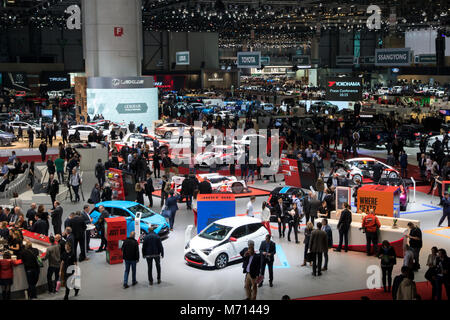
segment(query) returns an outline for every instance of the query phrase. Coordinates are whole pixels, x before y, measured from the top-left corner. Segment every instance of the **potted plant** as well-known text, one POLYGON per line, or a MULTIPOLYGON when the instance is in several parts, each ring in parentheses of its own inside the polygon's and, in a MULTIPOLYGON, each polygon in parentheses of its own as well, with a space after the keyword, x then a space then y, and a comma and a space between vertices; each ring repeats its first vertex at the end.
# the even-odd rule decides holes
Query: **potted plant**
POLYGON ((397 223, 398 219, 393 219, 393 223, 392 227, 393 229, 398 228, 397 223))

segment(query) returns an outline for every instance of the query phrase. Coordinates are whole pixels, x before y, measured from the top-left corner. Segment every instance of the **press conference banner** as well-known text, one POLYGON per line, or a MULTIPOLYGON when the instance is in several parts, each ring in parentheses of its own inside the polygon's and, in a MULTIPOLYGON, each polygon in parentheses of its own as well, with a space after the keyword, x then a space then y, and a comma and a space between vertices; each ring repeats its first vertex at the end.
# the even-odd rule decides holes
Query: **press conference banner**
POLYGON ((325 98, 326 100, 343 101, 357 101, 362 100, 362 82, 361 78, 355 78, 347 77, 343 78, 335 77, 327 78, 326 87, 326 93, 325 98))
POLYGON ((410 48, 396 48, 392 49, 375 49, 375 66, 408 66, 411 64, 411 60, 412 52, 410 48))
POLYGON ((240 68, 260 68, 261 66, 261 52, 238 52, 237 55, 237 67, 240 68))

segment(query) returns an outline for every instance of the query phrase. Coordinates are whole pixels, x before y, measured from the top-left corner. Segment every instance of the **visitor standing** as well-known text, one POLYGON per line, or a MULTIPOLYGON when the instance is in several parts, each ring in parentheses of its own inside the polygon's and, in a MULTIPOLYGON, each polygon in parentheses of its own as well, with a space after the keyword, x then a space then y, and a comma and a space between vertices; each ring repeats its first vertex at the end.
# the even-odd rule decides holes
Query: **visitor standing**
POLYGON ((136 277, 136 265, 139 260, 139 245, 135 237, 135 233, 136 232, 132 231, 127 239, 123 242, 122 246, 122 250, 123 258, 125 264, 124 279, 123 286, 125 289, 129 287, 128 284, 129 273, 131 267, 132 275, 132 284, 133 286, 137 284, 136 277))
POLYGON ((380 249, 377 256, 381 259, 382 279, 383 284, 384 292, 391 292, 392 278, 392 274, 393 268, 396 263, 396 254, 395 250, 387 240, 384 240, 380 249))
POLYGON ((154 232, 154 228, 150 226, 148 234, 145 237, 143 243, 142 250, 142 254, 145 259, 146 257, 148 268, 148 276, 149 284, 153 286, 153 277, 152 273, 153 265, 154 260, 157 272, 157 283, 160 284, 161 282, 161 268, 160 259, 164 258, 164 249, 160 237, 154 232))
POLYGON ((322 230, 322 223, 318 221, 317 225, 317 229, 313 230, 311 236, 309 243, 309 247, 313 257, 313 269, 312 276, 322 276, 322 255, 328 251, 328 237, 325 231, 322 230))
POLYGON ((339 231, 339 243, 338 248, 333 251, 341 252, 343 243, 345 240, 345 252, 348 252, 348 234, 351 226, 352 220, 352 214, 350 210, 350 207, 348 203, 344 203, 344 209, 341 213, 337 227, 339 231))
MULTIPOLYGON (((265 241, 262 242, 259 249, 259 252, 261 256, 261 274, 263 277, 265 273, 265 269, 266 265, 268 266, 269 274, 269 283, 270 287, 273 287, 273 272, 274 256, 276 253, 276 245, 271 239, 271 235, 269 234, 265 236, 265 241)), ((263 281, 262 280, 258 286, 258 287, 262 287, 263 283, 263 281)))

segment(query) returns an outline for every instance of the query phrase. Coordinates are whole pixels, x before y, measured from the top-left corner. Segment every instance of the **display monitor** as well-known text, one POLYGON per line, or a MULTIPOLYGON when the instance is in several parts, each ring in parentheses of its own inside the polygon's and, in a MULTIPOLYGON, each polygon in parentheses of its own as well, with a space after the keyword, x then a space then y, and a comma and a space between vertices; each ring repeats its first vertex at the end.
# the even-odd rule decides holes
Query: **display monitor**
POLYGON ((41 110, 41 113, 42 117, 52 118, 53 116, 53 111, 51 110, 41 110))

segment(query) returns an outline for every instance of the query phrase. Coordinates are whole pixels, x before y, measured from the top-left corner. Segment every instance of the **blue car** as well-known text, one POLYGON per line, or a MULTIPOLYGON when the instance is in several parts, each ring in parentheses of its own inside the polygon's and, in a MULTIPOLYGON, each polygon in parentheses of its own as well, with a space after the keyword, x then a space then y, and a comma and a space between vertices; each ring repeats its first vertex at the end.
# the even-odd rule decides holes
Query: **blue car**
POLYGON ((167 238, 169 233, 169 224, 163 216, 136 202, 126 201, 107 201, 103 202, 97 203, 90 214, 93 220, 93 225, 97 222, 100 216, 98 209, 102 204, 109 213, 111 217, 115 217, 122 216, 126 218, 127 224, 127 236, 129 236, 131 232, 135 230, 134 223, 135 216, 137 212, 142 212, 140 225, 141 231, 141 241, 148 232, 150 226, 154 225, 157 228, 153 231, 162 238, 167 238))

